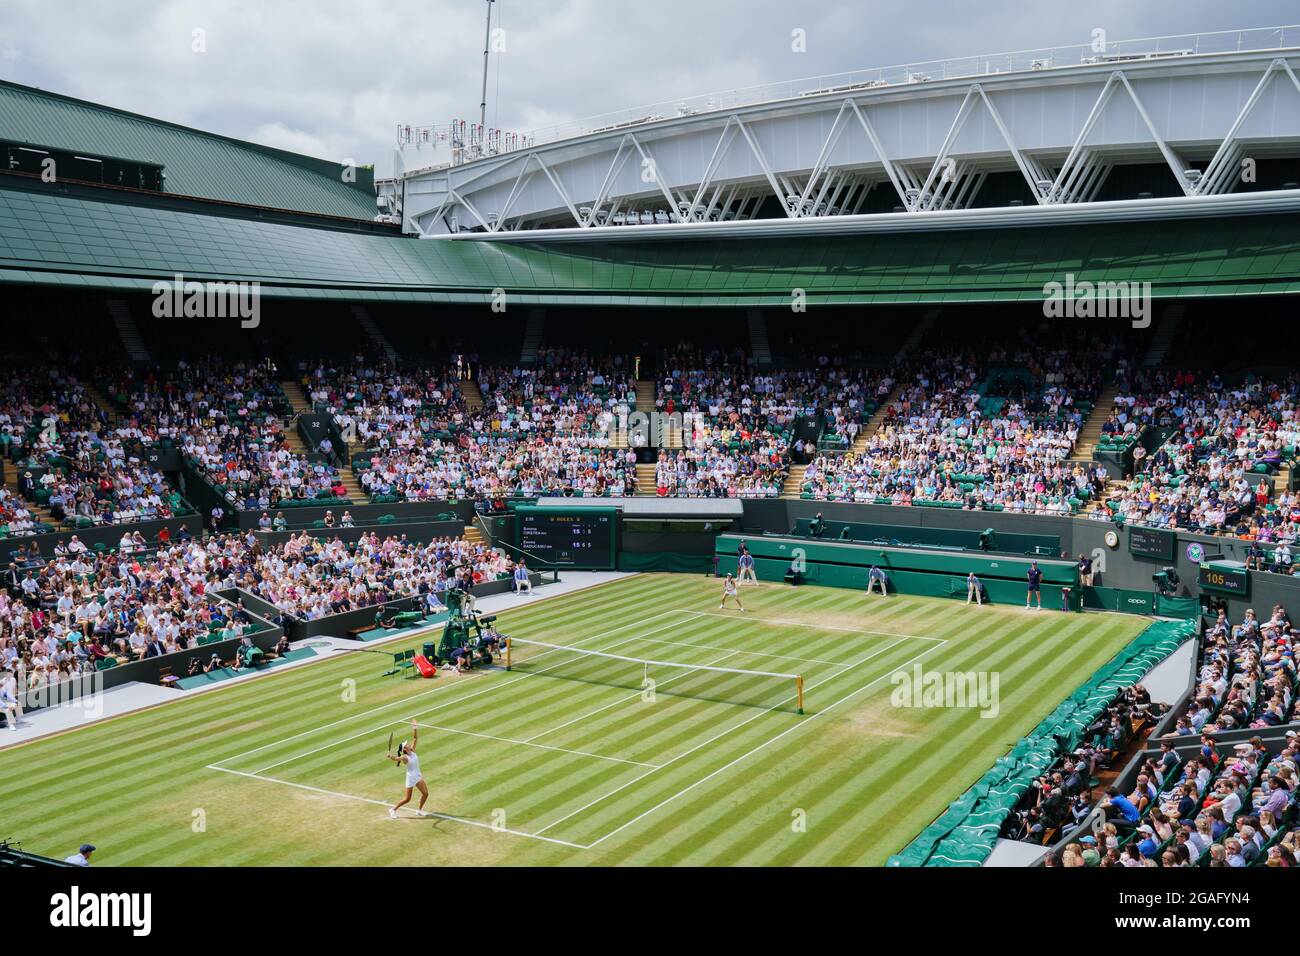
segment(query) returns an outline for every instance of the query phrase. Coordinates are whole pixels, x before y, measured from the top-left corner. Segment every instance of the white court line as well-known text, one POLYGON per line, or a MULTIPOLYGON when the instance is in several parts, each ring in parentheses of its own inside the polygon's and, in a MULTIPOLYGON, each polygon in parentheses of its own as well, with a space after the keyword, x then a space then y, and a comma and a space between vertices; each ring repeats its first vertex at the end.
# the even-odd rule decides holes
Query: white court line
MULTIPOLYGON (((538 733, 528 738, 523 742, 530 742, 540 737, 548 735, 594 715, 631 700, 642 696, 643 691, 638 691, 629 695, 618 698, 612 702, 585 713, 566 722, 538 733)), ((729 653, 710 661, 702 666, 713 666, 734 655, 734 653, 729 653)), ((655 684, 656 689, 681 678, 688 674, 681 674, 655 684)))
MULTIPOLYGON (((681 790, 583 847, 590 849, 665 806, 690 791, 786 736, 804 727, 813 720, 913 663, 932 651, 939 649, 948 640, 944 640, 941 644, 928 648, 904 663, 857 689, 836 700, 825 708, 816 712, 804 720, 768 739, 721 767, 685 787, 681 790)), ((654 771, 648 771, 633 781, 641 779, 654 771)), ((537 831, 538 836, 548 828, 537 831)))
POLYGON ((767 653, 749 650, 723 647, 713 645, 645 638, 646 641, 650 643, 670 645, 693 648, 728 651, 734 654, 741 654, 808 663, 823 664, 842 668, 850 665, 845 663, 767 653))
POLYGON ((421 723, 417 722, 417 726, 439 731, 498 741, 510 744, 526 746, 549 751, 554 751, 608 761, 645 767, 658 767, 656 764, 582 751, 569 749, 547 745, 531 743, 531 740, 521 740, 437 725, 421 723))
MULTIPOLYGON (((228 773, 251 779, 274 783, 320 794, 386 807, 392 806, 389 802, 352 794, 344 793, 249 772, 240 771, 209 764, 208 769, 228 773)), ((417 816, 430 817, 464 824, 520 837, 524 837, 561 845, 576 849, 586 849, 585 845, 528 832, 515 830, 470 819, 433 811, 416 811, 417 816)))
MULTIPOLYGON (((641 774, 624 784, 606 793, 592 801, 542 828, 536 832, 540 834, 557 825, 584 811, 632 785, 654 773, 656 769, 661 769, 667 767, 706 746, 744 726, 756 719, 765 716, 777 708, 794 699, 794 697, 790 697, 769 708, 760 711, 748 718, 724 730, 718 734, 666 761, 653 770, 649 770, 645 773, 641 774)), ((895 642, 885 647, 875 651, 863 658, 853 663, 851 666, 856 667, 898 646, 906 640, 913 639, 906 636, 902 636, 895 642)), ((921 656, 937 648, 929 648, 921 654, 906 662, 898 667, 891 669, 891 671, 872 681, 872 684, 907 665, 912 663, 921 656)), ((842 675, 846 672, 842 671, 836 674, 831 675, 811 685, 805 691, 809 691, 826 682, 844 676, 842 675)), ((847 696, 851 696, 872 685, 868 684, 847 696)), ((808 721, 801 721, 789 730, 791 730, 803 725, 808 721)), ((841 698, 841 700, 828 705, 828 709, 838 703, 847 698, 841 698)), ((810 716, 809 720, 816 716, 823 711, 819 711, 810 716)), ((703 780, 701 780, 689 785, 693 787, 703 780)), ((777 736, 783 736, 790 731, 788 730, 777 736)), ((588 845, 588 847, 596 845, 594 843, 588 845)), ((764 746, 767 744, 763 744, 759 746, 764 746)))
MULTIPOLYGON (((541 675, 551 668, 544 668, 538 671, 524 673, 520 676, 512 680, 505 680, 476 692, 457 697, 444 703, 430 707, 411 713, 411 719, 428 714, 447 707, 454 706, 468 700, 512 686, 522 680, 541 675)), ((347 737, 332 741, 308 751, 296 754, 253 771, 255 773, 261 774, 269 770, 314 754, 340 745, 368 734, 381 731, 396 721, 388 720, 382 724, 359 732, 351 735, 347 737)), ((618 642, 605 650, 611 650, 638 639, 634 637, 618 642)), ((655 633, 672 627, 679 626, 676 622, 653 630, 646 633, 655 633)), ((402 700, 393 702, 400 705, 416 698, 403 698, 402 700)), ((324 729, 341 721, 336 721, 317 730, 324 729)), ((386 705, 375 710, 387 709, 394 705, 386 705)), ((659 616, 673 612, 662 612, 659 616)), ((578 647, 579 643, 567 647, 578 647)), ((562 666, 559 663, 551 666, 554 667, 562 666)), ((427 694, 417 696, 427 696, 427 694)), ((365 716, 363 714, 355 716, 365 716)), ((538 657, 543 656, 539 653, 538 657)), ((605 632, 606 635, 611 632, 605 632)), ((251 753, 256 751, 248 751, 251 753)), ((234 758, 226 758, 229 760, 234 758)))
MULTIPOLYGON (((318 733, 323 730, 396 707, 403 706, 412 701, 420 699, 442 691, 462 686, 462 680, 448 684, 444 684, 425 692, 407 697, 355 714, 350 715, 312 729, 301 732, 217 761, 219 765, 271 748, 279 746, 296 739, 318 733)), ((681 609, 674 609, 660 612, 644 620, 612 628, 588 640, 595 640, 600 637, 646 623, 670 614, 679 613, 681 609)), ((570 646, 577 647, 587 642, 583 641, 570 646)), ((613 645, 617 647, 630 641, 623 641, 613 645)), ((471 672, 471 677, 479 676, 471 672)), ((388 726, 387 722, 382 726, 388 726)))
MULTIPOLYGON (((948 639, 943 639, 899 632, 856 628, 808 622, 756 617, 758 618, 742 618, 738 620, 787 626, 795 626, 813 630, 830 630, 851 633, 895 637, 907 637, 919 640, 934 641, 946 643, 948 639)), ((737 620, 736 616, 713 611, 703 611, 685 610, 687 614, 714 616, 737 620)))

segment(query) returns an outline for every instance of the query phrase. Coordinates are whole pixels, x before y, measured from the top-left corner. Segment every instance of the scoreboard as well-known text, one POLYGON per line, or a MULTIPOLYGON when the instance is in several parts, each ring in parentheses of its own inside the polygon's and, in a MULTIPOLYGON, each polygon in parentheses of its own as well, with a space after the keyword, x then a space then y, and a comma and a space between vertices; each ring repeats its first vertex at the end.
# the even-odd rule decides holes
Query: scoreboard
POLYGON ((1168 530, 1145 527, 1137 525, 1129 525, 1129 549, 1131 554, 1159 559, 1165 561, 1173 561, 1176 544, 1176 534, 1168 530))
POLYGON ((542 568, 565 568, 589 570, 616 570, 619 508, 577 508, 521 506, 516 509, 516 546, 524 553, 526 561, 539 563, 542 568))

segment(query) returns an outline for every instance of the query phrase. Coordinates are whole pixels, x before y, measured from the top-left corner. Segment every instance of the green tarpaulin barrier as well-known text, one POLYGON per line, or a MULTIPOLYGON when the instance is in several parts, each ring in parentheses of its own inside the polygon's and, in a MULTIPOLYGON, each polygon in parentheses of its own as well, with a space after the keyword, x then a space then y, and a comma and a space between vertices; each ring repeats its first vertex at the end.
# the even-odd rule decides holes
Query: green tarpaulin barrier
POLYGON ((1158 594, 1155 600, 1155 613, 1160 616, 1192 619, 1197 617, 1202 613, 1198 600, 1192 597, 1169 597, 1158 594))
POLYGON ((618 570, 630 572, 666 572, 704 574, 712 571, 713 555, 700 555, 668 552, 640 553, 621 551, 618 557, 618 570))
POLYGON ((1196 632, 1195 620, 1156 621, 1112 658, 1014 747, 905 848, 888 860, 887 866, 979 866, 990 855, 1004 821, 1037 776, 1078 745, 1087 727, 1100 715, 1117 690, 1134 683, 1196 632))
MULTIPOLYGON (((766 581, 783 581, 795 558, 801 562, 801 583, 865 590, 872 565, 885 569, 891 589, 897 593, 966 599, 966 573, 974 571, 987 590, 991 603, 1024 604, 1026 596, 1026 573, 1032 559, 1025 557, 990 557, 977 553, 903 549, 880 546, 818 541, 782 536, 745 537, 726 533, 715 540, 719 573, 736 572, 738 543, 744 539, 754 559, 757 578, 766 581)), ((1042 559, 1037 564, 1043 573, 1042 600, 1045 606, 1062 609, 1062 587, 1071 587, 1070 609, 1078 610, 1080 592, 1077 565, 1069 561, 1042 559)))

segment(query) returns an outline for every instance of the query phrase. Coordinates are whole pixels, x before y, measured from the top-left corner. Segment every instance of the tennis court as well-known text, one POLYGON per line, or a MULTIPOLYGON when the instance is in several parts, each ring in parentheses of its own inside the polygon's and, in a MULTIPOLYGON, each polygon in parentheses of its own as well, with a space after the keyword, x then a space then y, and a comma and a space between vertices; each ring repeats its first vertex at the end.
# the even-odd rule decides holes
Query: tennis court
POLYGON ((566 645, 520 641, 512 647, 511 666, 447 689, 428 689, 368 713, 299 734, 216 763, 212 769, 313 792, 382 805, 391 803, 398 778, 373 756, 388 732, 406 738, 413 719, 420 729, 420 753, 432 794, 426 809, 444 819, 583 849, 596 845, 646 811, 637 791, 654 789, 647 781, 689 757, 697 757, 698 778, 682 782, 682 792, 731 763, 797 730, 825 706, 866 691, 903 665, 941 647, 944 639, 752 618, 738 611, 706 611, 678 608, 566 645), (605 804, 622 806, 622 816, 589 812, 605 804), (478 779, 476 769, 486 764, 499 768, 488 780, 478 779), (725 617, 725 644, 717 643, 720 619, 725 617), (473 789, 459 784, 476 778, 473 789))
POLYGON ((522 599, 497 622, 514 643, 511 666, 422 680, 390 676, 392 654, 433 638, 428 633, 264 677, 0 751, 0 815, 30 850, 56 852, 90 838, 102 865, 879 864, 902 846, 1145 624, 1130 616, 1030 612, 1007 606, 967 608, 958 601, 914 596, 871 597, 846 589, 768 584, 741 590, 747 612, 718 610, 720 583, 704 576, 643 574, 552 599, 522 599), (919 665, 930 671, 987 671, 1000 676, 1000 707, 991 718, 970 707, 901 708, 892 704, 893 678, 919 665), (430 789, 429 818, 389 819, 386 810, 402 793, 403 774, 383 757, 389 741, 409 737, 412 718, 420 725, 420 763, 430 789), (803 677, 805 713, 798 713, 794 675, 803 677))

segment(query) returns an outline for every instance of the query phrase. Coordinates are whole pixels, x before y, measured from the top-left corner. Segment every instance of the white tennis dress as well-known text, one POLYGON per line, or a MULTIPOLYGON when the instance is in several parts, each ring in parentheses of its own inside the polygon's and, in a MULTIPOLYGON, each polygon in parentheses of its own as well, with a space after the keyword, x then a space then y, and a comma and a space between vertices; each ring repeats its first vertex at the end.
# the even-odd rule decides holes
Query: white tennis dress
POLYGON ((405 787, 415 787, 422 778, 420 769, 418 756, 413 751, 406 754, 406 776, 405 787))

